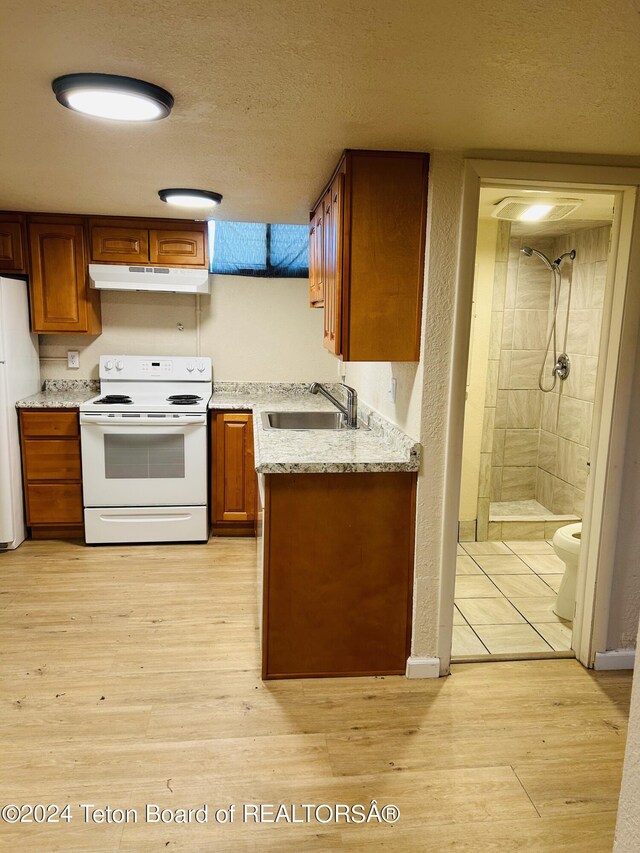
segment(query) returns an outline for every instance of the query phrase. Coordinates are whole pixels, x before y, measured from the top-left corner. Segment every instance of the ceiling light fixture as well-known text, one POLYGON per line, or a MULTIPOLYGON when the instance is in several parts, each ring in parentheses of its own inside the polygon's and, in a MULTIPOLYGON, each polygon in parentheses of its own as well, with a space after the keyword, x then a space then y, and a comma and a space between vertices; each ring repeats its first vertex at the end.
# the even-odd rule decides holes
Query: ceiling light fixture
POLYGON ((536 221, 542 219, 553 209, 554 205, 552 204, 533 204, 526 209, 519 217, 520 221, 536 221))
POLYGON ((167 203, 183 207, 198 208, 209 208, 221 203, 223 196, 217 192, 199 189, 177 188, 161 189, 158 194, 161 200, 167 203))
POLYGON ((117 75, 96 73, 76 73, 61 76, 52 81, 52 88, 59 103, 70 109, 96 117, 124 121, 153 121, 168 117, 174 104, 174 97, 163 88, 141 80, 117 75))

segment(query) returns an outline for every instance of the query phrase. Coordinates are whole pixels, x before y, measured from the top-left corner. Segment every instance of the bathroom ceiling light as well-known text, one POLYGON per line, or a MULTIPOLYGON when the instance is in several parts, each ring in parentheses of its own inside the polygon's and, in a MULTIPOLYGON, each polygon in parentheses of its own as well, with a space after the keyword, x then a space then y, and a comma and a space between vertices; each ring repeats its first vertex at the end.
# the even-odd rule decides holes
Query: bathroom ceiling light
POLYGON ((141 80, 117 75, 96 73, 76 73, 61 76, 52 81, 52 88, 59 103, 70 109, 96 117, 122 121, 153 121, 168 117, 174 104, 174 97, 163 88, 141 80))
POLYGON ((582 203, 584 199, 574 198, 562 198, 543 196, 534 197, 508 197, 497 203, 491 214, 495 218, 512 221, 551 221, 565 218, 575 211, 582 203))
POLYGON ((161 200, 167 203, 183 207, 194 208, 210 208, 221 203, 223 196, 217 192, 199 189, 177 188, 161 189, 158 194, 161 200))

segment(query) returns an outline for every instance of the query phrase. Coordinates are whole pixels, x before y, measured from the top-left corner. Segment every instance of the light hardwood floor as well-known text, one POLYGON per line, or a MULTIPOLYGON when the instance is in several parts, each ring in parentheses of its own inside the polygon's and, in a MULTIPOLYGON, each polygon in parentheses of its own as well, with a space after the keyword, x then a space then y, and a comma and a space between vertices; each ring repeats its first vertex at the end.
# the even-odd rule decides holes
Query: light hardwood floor
POLYGON ((455 665, 451 678, 411 682, 401 677, 260 682, 253 540, 214 540, 205 546, 86 547, 64 542, 27 542, 16 552, 0 554, 0 803, 72 803, 72 824, 0 825, 0 847, 22 853, 120 851, 413 851, 471 853, 539 852, 606 853, 611 850, 624 746, 631 676, 627 673, 593 674, 570 660, 455 665), (262 825, 83 825, 77 803, 141 809, 146 802, 174 808, 209 804, 213 808, 245 803, 363 803, 396 804, 402 812, 397 825, 268 824, 262 825))

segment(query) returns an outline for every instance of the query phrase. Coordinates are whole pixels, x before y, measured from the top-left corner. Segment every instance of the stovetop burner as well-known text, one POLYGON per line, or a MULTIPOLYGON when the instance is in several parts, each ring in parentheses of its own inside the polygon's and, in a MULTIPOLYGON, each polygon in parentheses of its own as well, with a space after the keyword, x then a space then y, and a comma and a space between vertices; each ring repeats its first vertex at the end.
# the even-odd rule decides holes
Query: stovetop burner
POLYGON ((133 403, 132 399, 127 395, 108 394, 95 401, 94 405, 95 404, 103 404, 112 405, 123 404, 127 405, 133 403))
POLYGON ((202 397, 194 394, 179 394, 168 396, 167 401, 172 405, 195 405, 202 401, 202 397))

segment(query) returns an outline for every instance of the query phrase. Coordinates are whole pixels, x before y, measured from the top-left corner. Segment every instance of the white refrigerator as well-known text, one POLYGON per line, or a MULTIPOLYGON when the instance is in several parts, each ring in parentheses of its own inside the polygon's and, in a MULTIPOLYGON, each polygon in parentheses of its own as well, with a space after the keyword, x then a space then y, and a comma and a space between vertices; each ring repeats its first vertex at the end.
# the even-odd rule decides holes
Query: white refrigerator
POLYGON ((16 401, 40 391, 38 340, 30 331, 28 293, 28 283, 21 279, 0 277, 0 551, 18 547, 25 537, 25 529, 22 484, 21 459, 16 401))

